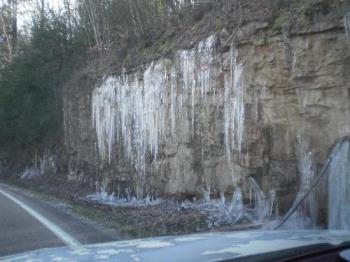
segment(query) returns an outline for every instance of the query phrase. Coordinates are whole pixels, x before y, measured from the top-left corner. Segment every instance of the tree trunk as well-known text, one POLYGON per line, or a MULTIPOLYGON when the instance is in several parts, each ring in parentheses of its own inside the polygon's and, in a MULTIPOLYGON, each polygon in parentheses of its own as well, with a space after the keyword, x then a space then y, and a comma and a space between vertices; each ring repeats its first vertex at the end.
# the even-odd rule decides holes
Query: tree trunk
POLYGON ((0 12, 0 16, 1 28, 2 29, 5 40, 8 53, 8 56, 4 58, 9 64, 12 63, 13 59, 13 49, 11 43, 11 39, 8 32, 8 27, 7 27, 3 13, 4 12, 0 12))

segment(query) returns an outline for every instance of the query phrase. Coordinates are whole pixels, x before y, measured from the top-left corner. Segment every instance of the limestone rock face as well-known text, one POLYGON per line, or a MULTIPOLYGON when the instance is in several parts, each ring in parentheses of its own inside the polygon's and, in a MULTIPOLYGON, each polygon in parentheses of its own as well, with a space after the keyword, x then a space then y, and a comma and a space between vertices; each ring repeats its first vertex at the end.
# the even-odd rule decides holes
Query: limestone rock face
POLYGON ((176 50, 173 56, 159 59, 120 75, 107 74, 99 82, 88 76, 82 77, 71 84, 65 93, 64 108, 65 142, 71 178, 87 182, 93 185, 96 181, 107 186, 109 191, 124 195, 126 187, 138 198, 146 195, 163 196, 171 195, 188 196, 197 195, 201 188, 210 188, 213 196, 221 192, 232 193, 235 186, 239 185, 243 187, 248 176, 254 176, 265 193, 274 188, 281 206, 288 206, 293 199, 301 181, 308 183, 321 167, 326 158, 328 151, 338 138, 345 136, 350 133, 350 44, 343 25, 343 15, 337 15, 330 23, 326 16, 300 27, 295 26, 281 31, 276 31, 277 17, 275 22, 251 22, 231 33, 226 31, 217 32, 205 37, 192 48, 176 50))

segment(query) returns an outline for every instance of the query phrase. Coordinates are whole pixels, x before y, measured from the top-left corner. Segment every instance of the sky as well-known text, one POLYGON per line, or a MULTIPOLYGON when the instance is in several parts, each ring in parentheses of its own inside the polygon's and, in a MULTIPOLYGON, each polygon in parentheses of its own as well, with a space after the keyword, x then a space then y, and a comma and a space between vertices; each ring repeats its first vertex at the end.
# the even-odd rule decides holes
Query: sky
MULTIPOLYGON (((19 30, 23 30, 27 24, 31 22, 32 17, 36 9, 35 7, 39 5, 40 0, 31 0, 33 1, 18 2, 20 3, 18 7, 18 26, 19 30)), ((45 5, 57 11, 61 8, 63 7, 63 0, 45 0, 45 5)))

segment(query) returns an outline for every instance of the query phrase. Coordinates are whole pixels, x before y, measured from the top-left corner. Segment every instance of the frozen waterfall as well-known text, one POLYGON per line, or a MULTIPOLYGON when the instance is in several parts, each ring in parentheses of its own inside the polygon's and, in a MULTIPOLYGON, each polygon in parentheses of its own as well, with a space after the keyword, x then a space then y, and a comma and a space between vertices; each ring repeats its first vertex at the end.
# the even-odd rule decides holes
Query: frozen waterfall
POLYGON ((328 182, 328 229, 333 230, 350 230, 350 211, 349 207, 350 199, 350 190, 349 192, 350 178, 349 174, 350 166, 350 142, 349 137, 345 137, 336 143, 329 155, 321 171, 317 176, 311 175, 311 161, 308 157, 312 154, 309 153, 305 159, 301 162, 301 166, 305 168, 306 172, 302 174, 301 181, 302 185, 292 207, 287 213, 282 221, 275 229, 279 228, 287 222, 289 226, 296 228, 315 227, 315 218, 318 214, 317 195, 314 191, 322 177, 326 177, 328 182))
POLYGON ((92 124, 96 133, 97 147, 101 163, 110 162, 116 156, 128 162, 133 167, 140 178, 147 172, 147 167, 155 167, 163 146, 167 143, 178 143, 184 140, 187 141, 193 137, 205 114, 211 112, 214 107, 222 113, 224 119, 222 129, 228 162, 232 164, 232 154, 241 152, 244 129, 244 101, 243 64, 238 61, 238 54, 232 45, 227 57, 226 69, 219 71, 218 64, 222 63, 215 54, 217 38, 213 35, 200 42, 193 48, 176 52, 172 59, 161 59, 152 62, 135 72, 122 74, 118 76, 112 75, 104 77, 99 85, 94 90, 92 96, 92 124), (222 86, 218 86, 218 82, 222 78, 222 86))
POLYGON ((163 88, 166 77, 163 62, 155 64, 151 64, 143 74, 143 83, 137 79, 129 80, 127 75, 120 77, 110 77, 106 78, 100 88, 94 90, 92 101, 93 123, 95 127, 97 137, 98 147, 100 154, 102 160, 107 158, 110 162, 114 146, 116 141, 122 141, 124 153, 139 172, 145 172, 145 160, 148 149, 156 157, 158 153, 159 138, 163 135, 164 131, 165 110, 163 88))
POLYGON ((329 183, 328 186, 329 191, 328 216, 328 229, 335 229, 350 230, 350 162, 350 141, 346 140, 344 143, 340 143, 336 145, 331 154, 333 158, 330 164, 328 174, 329 183))
POLYGON ((145 69, 132 74, 124 74, 120 76, 109 76, 104 79, 101 85, 94 90, 92 97, 92 121, 96 132, 98 148, 101 160, 111 160, 116 143, 123 148, 124 155, 133 165, 138 172, 144 173, 146 168, 146 153, 151 153, 153 160, 157 159, 160 144, 169 139, 176 141, 179 127, 191 127, 193 133, 196 116, 196 106, 209 107, 211 103, 207 103, 208 96, 212 96, 225 106, 225 132, 227 150, 231 153, 233 149, 240 150, 243 134, 244 111, 243 96, 243 83, 242 78, 243 66, 237 62, 237 56, 233 48, 230 53, 231 67, 229 75, 226 79, 224 89, 214 90, 211 83, 214 76, 213 67, 213 56, 216 39, 213 35, 199 43, 194 49, 178 51, 173 60, 163 59, 150 63, 145 69))

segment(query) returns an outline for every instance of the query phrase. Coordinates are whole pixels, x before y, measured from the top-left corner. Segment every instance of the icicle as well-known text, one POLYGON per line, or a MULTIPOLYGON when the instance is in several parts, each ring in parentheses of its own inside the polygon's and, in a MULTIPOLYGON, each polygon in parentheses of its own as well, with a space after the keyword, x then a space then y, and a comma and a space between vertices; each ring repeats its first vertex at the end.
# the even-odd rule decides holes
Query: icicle
MULTIPOLYGON (((92 95, 92 123, 96 133, 98 151, 102 164, 105 160, 112 161, 114 152, 114 147, 118 144, 124 151, 122 155, 135 169, 140 178, 147 172, 147 157, 150 153, 153 157, 153 163, 157 162, 160 151, 160 145, 171 135, 172 140, 176 141, 176 126, 190 126, 193 135, 196 115, 196 106, 201 105, 204 109, 208 106, 206 102, 207 97, 212 91, 211 85, 213 61, 213 50, 216 39, 215 35, 203 40, 193 50, 182 50, 175 54, 174 60, 179 62, 179 68, 172 64, 167 59, 151 62, 142 72, 132 73, 123 73, 120 77, 113 76, 105 77, 100 86, 96 87, 92 95), (140 73, 143 77, 139 81, 140 73)), ((240 83, 240 72, 237 72, 236 83, 240 83)), ((235 84, 237 91, 241 85, 235 84)), ((235 106, 234 111, 239 110, 235 106)))
POLYGON ((275 209, 275 214, 277 217, 278 213, 278 206, 276 196, 276 191, 273 189, 271 189, 269 193, 270 198, 269 201, 269 205, 270 207, 268 215, 270 217, 272 216, 274 212, 274 207, 275 209))
POLYGON ((349 40, 350 42, 350 13, 349 13, 345 15, 344 18, 344 26, 348 42, 349 40))
POLYGON ((107 201, 108 199, 108 194, 105 190, 105 187, 103 186, 101 186, 101 190, 100 194, 102 202, 103 201, 107 201))
POLYGON ((235 224, 236 223, 243 217, 244 213, 244 208, 243 201, 242 192, 240 187, 236 187, 233 193, 232 198, 230 205, 228 209, 228 214, 231 218, 233 223, 235 224))
POLYGON ((220 191, 220 200, 223 206, 224 206, 226 201, 225 197, 225 193, 222 191, 220 191))
POLYGON ((171 88, 171 106, 170 104, 171 110, 171 134, 173 139, 175 139, 176 120, 177 120, 176 113, 177 102, 176 97, 176 93, 177 84, 176 79, 177 81, 177 75, 176 71, 174 67, 172 67, 171 70, 171 80, 170 78, 171 84, 170 82, 171 88))
POLYGON ((202 104, 210 87, 210 80, 212 57, 212 47, 216 38, 212 36, 199 43, 197 49, 180 51, 177 55, 180 60, 181 73, 177 72, 175 66, 170 66, 170 77, 168 78, 167 60, 161 60, 157 62, 153 62, 143 71, 143 81, 139 81, 137 75, 130 74, 130 80, 127 74, 117 77, 106 77, 101 86, 95 89, 92 96, 92 122, 96 132, 98 149, 101 159, 111 161, 114 145, 121 142, 125 151, 125 155, 133 164, 139 173, 146 173, 146 153, 151 152, 156 162, 159 151, 159 145, 164 139, 168 127, 166 121, 170 110, 171 120, 171 136, 175 139, 176 120, 187 121, 187 107, 191 104, 192 126, 193 130, 195 115, 195 106, 198 97, 202 104), (166 88, 169 84, 171 89, 170 100, 166 95, 166 88), (182 88, 178 89, 178 78, 181 74, 182 78, 182 88), (170 109, 167 106, 170 102, 170 109))
POLYGON ((225 144, 228 156, 229 162, 230 162, 232 151, 235 150, 239 152, 241 151, 244 129, 244 88, 242 76, 243 72, 243 66, 237 62, 237 54, 233 47, 231 47, 230 52, 230 75, 225 77, 224 90, 225 107, 224 112, 225 144))
POLYGON ((249 179, 250 189, 252 193, 254 206, 251 210, 252 211, 250 216, 252 220, 261 221, 266 218, 268 210, 267 211, 268 206, 269 206, 267 202, 264 194, 261 190, 256 181, 251 177, 249 179))
POLYGON ((203 195, 204 201, 206 202, 210 202, 211 198, 210 196, 211 192, 211 189, 209 185, 207 185, 206 188, 200 187, 201 191, 203 195))
MULTIPOLYGON (((312 157, 312 152, 307 151, 307 143, 300 134, 297 138, 298 138, 298 149, 297 153, 298 157, 298 166, 300 177, 300 187, 295 200, 292 207, 296 206, 295 205, 310 187, 315 175, 313 168, 312 157)), ((315 227, 317 222, 318 216, 318 205, 316 197, 317 192, 313 191, 308 196, 298 208, 294 217, 294 221, 293 222, 297 228, 310 227, 315 227)))

